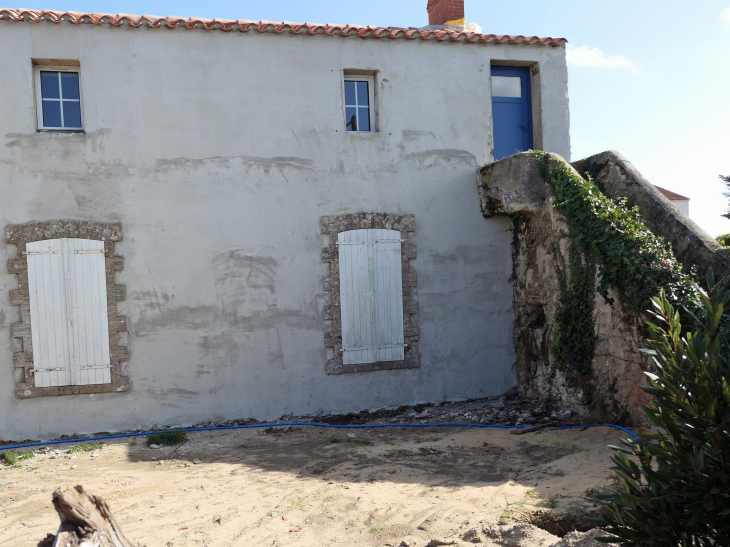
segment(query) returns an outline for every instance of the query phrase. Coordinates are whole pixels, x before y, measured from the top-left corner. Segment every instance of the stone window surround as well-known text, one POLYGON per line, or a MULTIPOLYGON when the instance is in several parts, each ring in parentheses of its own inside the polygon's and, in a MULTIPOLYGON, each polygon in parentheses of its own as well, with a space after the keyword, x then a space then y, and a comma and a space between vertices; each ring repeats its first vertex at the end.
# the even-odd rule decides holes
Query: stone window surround
POLYGON ((340 232, 359 229, 384 229, 400 231, 402 239, 409 241, 409 233, 415 233, 415 217, 411 215, 400 215, 381 213, 355 213, 335 216, 323 216, 320 220, 322 234, 329 234, 329 246, 322 249, 322 261, 330 264, 330 271, 324 281, 324 290, 330 293, 330 303, 325 309, 325 320, 330 322, 330 327, 325 333, 325 347, 333 353, 326 361, 326 374, 335 374, 416 368, 420 367, 420 355, 418 351, 419 328, 413 325, 417 310, 417 303, 412 293, 417 285, 416 269, 409 262, 416 258, 416 248, 414 244, 406 242, 401 245, 401 259, 402 269, 405 358, 401 361, 393 361, 343 365, 340 295, 339 262, 337 239, 340 232))
POLYGON ((119 392, 126 392, 130 390, 129 378, 120 375, 120 363, 129 359, 127 346, 119 346, 119 333, 126 332, 126 316, 117 316, 117 302, 125 299, 125 286, 116 284, 116 272, 123 270, 123 257, 114 254, 114 243, 122 240, 122 223, 104 223, 85 221, 48 221, 16 225, 8 225, 5 229, 6 243, 17 247, 17 256, 8 260, 8 273, 18 275, 18 289, 10 291, 10 304, 21 307, 21 322, 12 324, 12 337, 22 340, 22 350, 13 354, 14 367, 21 370, 21 378, 16 384, 16 397, 22 399, 49 396, 119 392), (111 371, 111 384, 59 386, 36 388, 33 376, 33 354, 30 318, 30 302, 26 252, 26 243, 59 238, 77 238, 104 241, 107 299, 111 371))

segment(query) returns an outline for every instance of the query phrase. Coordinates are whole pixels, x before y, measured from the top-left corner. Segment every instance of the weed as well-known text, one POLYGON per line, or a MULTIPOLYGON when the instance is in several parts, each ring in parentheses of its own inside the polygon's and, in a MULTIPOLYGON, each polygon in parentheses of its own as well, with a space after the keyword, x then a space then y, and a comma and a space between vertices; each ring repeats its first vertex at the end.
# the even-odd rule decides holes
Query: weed
POLYGON ((127 442, 128 447, 129 446, 135 446, 136 444, 136 440, 133 438, 127 442))
POLYGON ((502 513, 501 518, 509 519, 512 518, 512 514, 511 510, 507 509, 502 513))
POLYGON ((328 442, 331 443, 349 443, 363 445, 373 445, 372 441, 365 439, 341 438, 335 437, 331 437, 328 442))
POLYGON ((552 509, 556 507, 557 505, 557 500, 558 496, 557 494, 555 495, 551 495, 548 499, 548 500, 543 502, 544 506, 552 509))
POLYGON ((483 447, 487 447, 489 446, 488 443, 489 442, 484 441, 483 443, 483 447))
POLYGON ((270 434, 274 434, 279 432, 279 429, 272 426, 269 426, 263 430, 263 434, 267 434, 266 435, 270 434))
POLYGON ((292 498, 288 500, 292 508, 301 510, 305 510, 306 506, 300 499, 296 499, 292 498))
POLYGON ((1 454, 0 455, 0 459, 4 460, 5 464, 12 466, 15 468, 20 467, 16 462, 32 458, 35 456, 35 453, 31 451, 25 452, 20 453, 13 450, 8 450, 1 454))
POLYGON ((531 498, 532 499, 536 499, 541 498, 541 495, 539 493, 532 489, 528 489, 526 492, 527 497, 531 498))
POLYGON ((375 535, 378 536, 383 533, 384 529, 385 531, 385 526, 377 524, 370 528, 370 532, 375 535))
POLYGON ((102 443, 83 443, 85 444, 76 445, 68 449, 67 453, 86 452, 91 452, 103 449, 105 445, 102 443))
POLYGON ((169 431, 165 432, 152 434, 147 437, 147 447, 154 444, 157 445, 172 446, 184 443, 187 439, 187 433, 182 431, 169 431))

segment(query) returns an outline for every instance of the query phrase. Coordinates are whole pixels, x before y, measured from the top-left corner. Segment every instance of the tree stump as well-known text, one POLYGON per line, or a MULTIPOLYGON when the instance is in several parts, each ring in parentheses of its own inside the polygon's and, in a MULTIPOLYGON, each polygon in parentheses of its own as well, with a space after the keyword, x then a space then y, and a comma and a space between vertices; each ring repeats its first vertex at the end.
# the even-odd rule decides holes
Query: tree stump
POLYGON ((53 494, 53 504, 61 520, 61 524, 55 537, 50 534, 38 544, 38 547, 144 547, 130 541, 125 537, 105 500, 99 496, 86 493, 81 485, 75 487, 67 486, 58 488, 53 494))

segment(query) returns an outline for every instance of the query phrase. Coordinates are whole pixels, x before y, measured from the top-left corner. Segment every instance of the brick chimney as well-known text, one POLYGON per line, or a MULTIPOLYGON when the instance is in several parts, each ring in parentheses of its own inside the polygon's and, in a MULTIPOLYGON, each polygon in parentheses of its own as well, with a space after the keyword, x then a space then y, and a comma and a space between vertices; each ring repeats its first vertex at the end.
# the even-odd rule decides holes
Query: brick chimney
POLYGON ((465 18, 464 0, 428 0, 427 10, 429 15, 429 25, 444 25, 446 22, 465 18))

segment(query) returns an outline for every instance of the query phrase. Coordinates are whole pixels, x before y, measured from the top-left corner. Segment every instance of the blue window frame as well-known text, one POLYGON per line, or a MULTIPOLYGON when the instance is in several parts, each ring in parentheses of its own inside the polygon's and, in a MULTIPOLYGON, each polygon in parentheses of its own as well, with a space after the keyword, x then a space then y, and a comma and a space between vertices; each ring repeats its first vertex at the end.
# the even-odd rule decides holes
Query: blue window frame
POLYGON ((519 152, 528 150, 533 147, 532 107, 531 100, 530 75, 529 68, 517 67, 500 67, 492 66, 491 70, 492 104, 494 149, 493 155, 495 160, 499 160, 519 152))
POLYGON ((78 70, 62 69, 64 70, 37 68, 38 110, 38 128, 50 130, 83 130, 81 103, 79 76, 78 70))
POLYGON ((373 108, 372 109, 374 77, 368 76, 347 76, 346 74, 344 83, 345 93, 345 102, 346 130, 349 132, 369 132, 374 131, 373 108))

